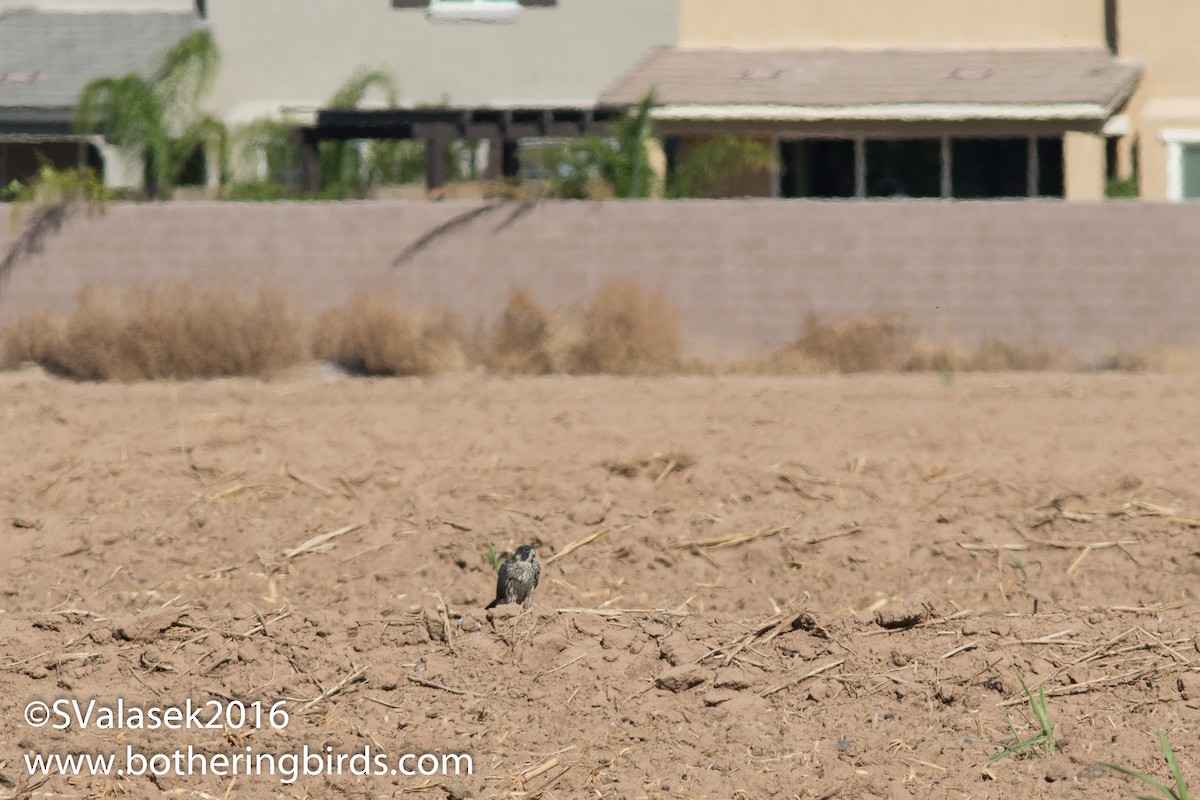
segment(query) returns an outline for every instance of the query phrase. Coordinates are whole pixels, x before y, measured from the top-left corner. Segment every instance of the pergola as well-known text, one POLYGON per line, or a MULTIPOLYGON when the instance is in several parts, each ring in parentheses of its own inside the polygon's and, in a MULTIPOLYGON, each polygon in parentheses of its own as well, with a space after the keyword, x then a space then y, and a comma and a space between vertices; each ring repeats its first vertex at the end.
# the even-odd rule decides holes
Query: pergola
POLYGON ((519 109, 461 108, 440 107, 413 109, 325 109, 317 112, 315 125, 294 130, 302 149, 301 180, 306 191, 319 191, 318 145, 322 141, 381 139, 423 139, 426 143, 426 187, 432 190, 446 183, 445 143, 456 139, 487 140, 500 158, 489 158, 485 174, 490 179, 515 176, 519 170, 518 141, 525 138, 572 137, 588 134, 606 135, 611 121, 621 111, 616 107, 563 107, 519 109))

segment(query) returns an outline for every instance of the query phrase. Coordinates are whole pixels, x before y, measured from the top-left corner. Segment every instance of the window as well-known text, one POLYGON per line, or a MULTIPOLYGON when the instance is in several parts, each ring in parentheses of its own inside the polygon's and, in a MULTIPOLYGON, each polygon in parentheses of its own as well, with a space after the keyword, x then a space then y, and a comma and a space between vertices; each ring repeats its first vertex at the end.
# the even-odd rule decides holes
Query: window
POLYGON ((849 198, 855 197, 855 142, 849 139, 828 139, 812 138, 799 140, 786 140, 780 142, 781 154, 780 196, 787 197, 849 198))
POLYGON ((429 9, 429 18, 436 20, 465 20, 488 21, 509 20, 515 18, 521 8, 517 0, 430 0, 429 9))
POLYGON ((435 20, 502 21, 515 19, 523 6, 554 6, 558 0, 392 0, 392 7, 397 8, 419 8, 426 9, 430 19, 435 20))
POLYGON ((1167 196, 1169 200, 1177 200, 1200 199, 1200 130, 1164 130, 1161 135, 1167 145, 1168 155, 1167 196))
MULTIPOLYGON (((780 195, 784 197, 838 197, 947 198, 1062 197, 1064 186, 1062 137, 983 138, 946 136, 939 138, 909 139, 858 138, 834 139, 812 138, 780 141, 780 195)), ((1200 197, 1200 138, 1196 139, 1195 182, 1200 197)))
POLYGON ((928 198, 940 196, 941 145, 939 139, 898 139, 894 140, 867 140, 866 145, 866 197, 919 197, 928 198))

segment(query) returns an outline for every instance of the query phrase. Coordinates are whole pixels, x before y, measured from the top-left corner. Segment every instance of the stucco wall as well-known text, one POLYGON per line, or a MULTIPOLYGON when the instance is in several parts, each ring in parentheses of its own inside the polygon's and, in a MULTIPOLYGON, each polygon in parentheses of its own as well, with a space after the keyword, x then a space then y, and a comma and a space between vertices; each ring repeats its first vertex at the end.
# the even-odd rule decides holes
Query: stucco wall
MULTIPOLYGON (((529 208, 503 203, 437 240, 406 262, 392 264, 419 237, 479 203, 214 204, 113 205, 103 216, 73 218, 39 255, 19 264, 0 293, 0 326, 41 304, 67 310, 83 284, 131 285, 157 278, 190 278, 283 287, 314 312, 345 301, 357 290, 392 286, 418 303, 446 306, 472 319, 494 319, 512 289, 523 288, 548 307, 579 301, 610 276, 634 277, 663 289, 682 312, 689 348, 697 355, 737 355, 786 344, 811 312, 833 320, 873 310, 901 311, 930 334, 948 330, 968 345, 986 335, 1065 347, 1084 355, 1105 355, 1120 345, 1135 347, 1164 336, 1183 344, 1200 344, 1200 205, 1125 203, 875 201, 877 202, 725 201, 552 202, 529 208)), ((0 247, 7 249, 12 234, 0 225, 0 247)))
POLYGON ((277 110, 280 105, 311 109, 324 105, 341 84, 359 68, 383 69, 399 83, 401 105, 475 105, 499 107, 592 104, 602 89, 654 46, 677 42, 677 0, 561 0, 553 7, 525 7, 512 22, 430 22, 424 9, 394 9, 388 0, 209 0, 207 12, 222 52, 222 69, 210 102, 216 113, 239 123, 277 110))
POLYGON ((1136 136, 1139 149, 1142 196, 1152 199, 1167 198, 1168 148, 1159 135, 1165 129, 1193 130, 1200 139, 1200 48, 1196 47, 1197 33, 1200 29, 1200 4, 1190 0, 1124 0, 1120 4, 1120 33, 1119 52, 1124 57, 1143 59, 1146 63, 1146 69, 1138 90, 1128 105, 1131 131, 1136 136))
POLYGON ((990 0, 843 0, 738 0, 680 0, 680 47, 798 48, 823 47, 856 48, 1050 47, 1104 47, 1103 0, 1010 0, 1001 3, 990 0))

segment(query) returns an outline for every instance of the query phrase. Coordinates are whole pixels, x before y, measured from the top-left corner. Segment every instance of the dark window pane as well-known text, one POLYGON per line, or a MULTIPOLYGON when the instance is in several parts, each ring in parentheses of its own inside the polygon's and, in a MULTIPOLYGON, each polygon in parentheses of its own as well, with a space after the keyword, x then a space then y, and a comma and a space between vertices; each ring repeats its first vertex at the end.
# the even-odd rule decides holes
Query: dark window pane
POLYGON ((783 197, 845 198, 854 196, 854 141, 843 139, 803 139, 780 142, 781 175, 780 180, 780 192, 783 197))
POLYGON ((952 140, 952 195, 957 198, 1025 197, 1028 193, 1028 140, 1024 138, 964 138, 952 140))
POLYGON ((866 143, 866 177, 867 197, 937 197, 941 195, 940 186, 941 152, 939 139, 911 139, 907 140, 871 140, 866 143))
POLYGON ((1064 196, 1064 171, 1063 140, 1060 136, 1053 138, 1039 138, 1037 144, 1039 164, 1039 179, 1038 192, 1039 196, 1060 198, 1064 196))

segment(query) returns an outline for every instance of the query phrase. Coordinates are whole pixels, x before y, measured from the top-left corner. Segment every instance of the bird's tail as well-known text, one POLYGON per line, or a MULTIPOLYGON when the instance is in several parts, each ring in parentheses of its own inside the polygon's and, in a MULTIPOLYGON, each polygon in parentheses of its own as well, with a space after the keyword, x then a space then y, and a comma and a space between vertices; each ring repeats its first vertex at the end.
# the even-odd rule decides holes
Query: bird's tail
POLYGON ((495 608, 499 603, 499 597, 490 603, 486 607, 485 605, 485 610, 489 610, 495 608))

